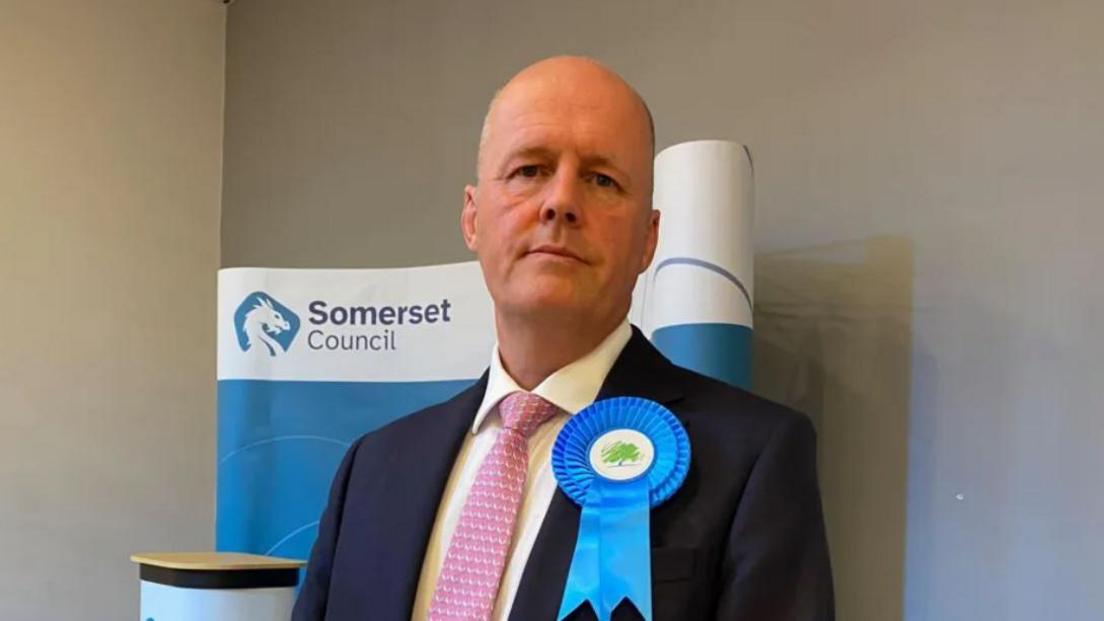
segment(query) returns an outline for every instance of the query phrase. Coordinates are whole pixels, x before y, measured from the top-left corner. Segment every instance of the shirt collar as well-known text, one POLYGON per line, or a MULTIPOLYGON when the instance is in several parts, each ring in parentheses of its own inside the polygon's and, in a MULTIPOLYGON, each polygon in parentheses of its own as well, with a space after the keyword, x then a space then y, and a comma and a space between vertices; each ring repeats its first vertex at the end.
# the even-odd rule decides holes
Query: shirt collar
MULTIPOLYGON (((614 363, 631 337, 632 331, 626 318, 590 353, 558 370, 531 391, 572 415, 593 402, 614 363)), ((488 376, 487 387, 470 431, 476 434, 487 416, 503 398, 513 392, 522 390, 502 365, 497 344, 493 350, 488 376)))

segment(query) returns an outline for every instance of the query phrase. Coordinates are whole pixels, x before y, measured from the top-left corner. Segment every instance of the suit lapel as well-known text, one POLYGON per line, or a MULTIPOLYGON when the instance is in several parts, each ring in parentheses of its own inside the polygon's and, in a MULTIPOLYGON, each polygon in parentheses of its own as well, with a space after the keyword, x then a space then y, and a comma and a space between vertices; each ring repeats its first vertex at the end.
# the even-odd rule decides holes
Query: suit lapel
MULTIPOLYGON (((557 488, 526 565, 510 615, 510 621, 522 621, 555 619, 558 612, 577 536, 581 509, 557 488)), ((625 396, 641 397, 669 405, 683 396, 674 376, 675 367, 634 326, 632 336, 610 371, 596 400, 625 396)))
POLYGON ((633 335, 611 369, 596 399, 598 400, 622 396, 634 396, 652 400, 664 404, 673 403, 682 397, 682 391, 671 373, 677 368, 659 352, 634 325, 633 335))
POLYGON ((478 382, 438 408, 437 412, 417 420, 418 424, 404 431, 405 437, 390 443, 387 460, 382 469, 387 473, 385 497, 404 500, 387 504, 386 511, 390 514, 382 520, 394 527, 380 534, 387 539, 376 546, 382 557, 373 562, 373 566, 389 568, 385 575, 376 577, 382 585, 372 603, 373 617, 389 619, 410 618, 416 594, 425 553, 445 487, 452 470, 456 457, 486 388, 488 376, 485 372, 478 382))

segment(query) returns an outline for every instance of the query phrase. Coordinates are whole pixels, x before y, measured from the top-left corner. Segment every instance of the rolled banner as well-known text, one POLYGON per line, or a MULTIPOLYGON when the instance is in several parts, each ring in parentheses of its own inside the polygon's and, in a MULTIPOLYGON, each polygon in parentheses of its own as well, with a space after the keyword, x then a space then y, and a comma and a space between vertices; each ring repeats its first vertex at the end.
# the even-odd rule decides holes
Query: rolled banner
POLYGON ((663 212, 662 230, 652 265, 643 281, 643 307, 637 317, 645 334, 664 355, 677 364, 743 388, 750 388, 754 289, 754 177, 750 151, 743 144, 718 140, 701 140, 669 146, 656 156, 653 204, 663 212))
POLYGON ((682 486, 688 472, 690 460, 690 444, 685 430, 673 413, 659 403, 635 397, 620 397, 595 402, 571 418, 558 435, 552 451, 552 467, 560 488, 582 508, 578 537, 557 619, 561 621, 588 600, 600 621, 608 621, 614 609, 627 598, 646 621, 652 620, 649 510, 667 500, 682 486))

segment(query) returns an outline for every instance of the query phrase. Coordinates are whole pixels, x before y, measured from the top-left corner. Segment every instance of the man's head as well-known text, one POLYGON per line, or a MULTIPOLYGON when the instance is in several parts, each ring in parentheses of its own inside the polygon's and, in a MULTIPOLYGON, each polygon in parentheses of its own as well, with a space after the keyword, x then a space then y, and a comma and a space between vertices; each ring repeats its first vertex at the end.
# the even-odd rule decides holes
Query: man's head
POLYGON ((639 95, 618 75, 589 58, 557 57, 534 63, 512 78, 493 99, 483 129, 478 160, 478 185, 466 187, 461 223, 466 244, 477 254, 498 315, 555 321, 581 321, 610 330, 627 312, 636 278, 650 263, 657 243, 659 214, 651 208, 654 137, 650 113, 639 95))

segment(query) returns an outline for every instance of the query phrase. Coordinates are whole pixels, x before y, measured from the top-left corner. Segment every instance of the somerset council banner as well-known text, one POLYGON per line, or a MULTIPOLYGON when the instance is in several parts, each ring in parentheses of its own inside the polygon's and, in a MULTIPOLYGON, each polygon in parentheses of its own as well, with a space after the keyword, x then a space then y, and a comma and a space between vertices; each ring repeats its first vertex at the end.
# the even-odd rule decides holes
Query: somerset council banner
POLYGON ((491 305, 476 262, 425 267, 392 269, 284 269, 230 268, 219 272, 218 397, 218 443, 216 549, 307 559, 332 476, 354 439, 397 418, 452 396, 478 378, 488 364, 494 341, 491 305))

